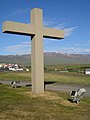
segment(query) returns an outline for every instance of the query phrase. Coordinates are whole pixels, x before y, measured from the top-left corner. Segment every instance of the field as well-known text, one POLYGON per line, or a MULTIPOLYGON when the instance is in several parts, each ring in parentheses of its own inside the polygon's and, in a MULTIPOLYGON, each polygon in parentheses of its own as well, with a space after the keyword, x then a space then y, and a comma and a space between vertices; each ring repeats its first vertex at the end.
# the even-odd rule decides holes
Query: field
MULTIPOLYGON (((50 71, 52 72, 45 72, 45 73, 44 77, 45 81, 52 82, 54 82, 66 84, 72 84, 85 85, 90 86, 90 75, 87 75, 79 73, 70 73, 72 72, 66 73, 61 73, 57 71, 58 72, 54 72, 50 71)), ((14 80, 27 81, 31 81, 31 73, 29 72, 0 72, 0 80, 14 80)))
POLYGON ((71 103, 66 99, 69 97, 66 93, 50 91, 45 91, 45 93, 44 94, 36 95, 32 95, 30 88, 23 87, 15 89, 14 89, 7 85, 4 85, 0 84, 0 120, 89 120, 90 118, 90 112, 89 114, 90 108, 90 99, 85 97, 80 103, 81 104, 71 103))
MULTIPOLYGON (((46 90, 44 94, 34 95, 32 95, 30 87, 22 87, 15 89, 11 88, 11 86, 10 85, 6 85, 0 84, 0 120, 88 120, 90 119, 90 115, 89 110, 90 112, 90 97, 85 97, 81 100, 80 104, 72 103, 67 100, 69 97, 69 95, 68 94, 63 92, 47 91, 46 90)), ((46 82, 55 82, 59 84, 63 83, 64 84, 73 84, 90 86, 90 76, 82 73, 71 72, 65 73, 61 73, 58 71, 48 71, 50 72, 45 72, 45 76, 44 77, 46 82)), ((7 72, 0 72, 0 80, 12 80, 27 81, 31 81, 31 73, 29 72, 9 72, 5 71, 7 72)))

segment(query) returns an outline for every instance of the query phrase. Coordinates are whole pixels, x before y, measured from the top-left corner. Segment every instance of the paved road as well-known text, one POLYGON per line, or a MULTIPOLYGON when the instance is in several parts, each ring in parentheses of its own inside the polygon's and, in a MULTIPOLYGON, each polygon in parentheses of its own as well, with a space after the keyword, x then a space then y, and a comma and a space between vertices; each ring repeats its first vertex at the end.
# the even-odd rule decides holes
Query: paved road
MULTIPOLYGON (((45 87, 46 90, 52 90, 65 92, 70 93, 71 90, 77 90, 81 88, 85 88, 86 90, 85 96, 90 96, 90 87, 89 86, 81 85, 83 86, 77 85, 63 84, 53 83, 49 83, 51 84, 46 84, 45 87)), ((31 86, 31 83, 30 82, 22 81, 20 82, 20 86, 31 86)), ((0 80, 0 83, 5 84, 11 85, 9 84, 13 81, 10 81, 0 80)))
POLYGON ((85 96, 90 96, 90 87, 89 86, 85 86, 81 85, 83 86, 78 85, 74 85, 66 84, 61 84, 53 83, 55 84, 46 85, 46 89, 49 90, 53 90, 65 92, 69 93, 73 90, 77 91, 77 90, 81 88, 85 88, 86 90, 85 96))

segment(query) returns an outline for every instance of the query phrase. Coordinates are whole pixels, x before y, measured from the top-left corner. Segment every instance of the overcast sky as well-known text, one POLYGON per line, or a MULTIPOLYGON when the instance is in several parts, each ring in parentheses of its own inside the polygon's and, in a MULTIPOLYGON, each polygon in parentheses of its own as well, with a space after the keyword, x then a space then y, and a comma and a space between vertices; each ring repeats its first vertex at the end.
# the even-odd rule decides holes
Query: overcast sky
POLYGON ((2 23, 7 20, 9 21, 13 21, 18 22, 29 24, 30 22, 30 10, 34 8, 39 8, 43 9, 43 22, 44 26, 60 29, 64 30, 65 32, 65 38, 61 40, 44 39, 44 52, 58 52, 65 53, 86 54, 90 54, 90 0, 0 0, 0 55, 13 54, 27 54, 31 53, 31 38, 29 37, 18 35, 14 35, 2 33, 2 23))

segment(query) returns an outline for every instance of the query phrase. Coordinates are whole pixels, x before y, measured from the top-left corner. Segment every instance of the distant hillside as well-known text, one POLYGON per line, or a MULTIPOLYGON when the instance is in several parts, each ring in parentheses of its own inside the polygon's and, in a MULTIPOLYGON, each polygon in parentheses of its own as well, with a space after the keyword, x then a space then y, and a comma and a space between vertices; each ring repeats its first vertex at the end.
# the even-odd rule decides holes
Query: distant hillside
POLYGON ((52 64, 50 65, 55 64, 53 65, 62 64, 90 64, 90 54, 68 54, 54 53, 45 53, 45 64, 52 64))
POLYGON ((27 65, 31 63, 31 59, 30 55, 0 55, 0 63, 16 63, 24 65, 27 65))
MULTIPOLYGON (((90 64, 90 54, 64 54, 52 52, 48 52, 44 53, 44 63, 47 65, 51 65, 66 64, 90 64)), ((31 55, 27 54, 28 55, 0 55, 0 63, 16 63, 26 65, 31 64, 31 55)))

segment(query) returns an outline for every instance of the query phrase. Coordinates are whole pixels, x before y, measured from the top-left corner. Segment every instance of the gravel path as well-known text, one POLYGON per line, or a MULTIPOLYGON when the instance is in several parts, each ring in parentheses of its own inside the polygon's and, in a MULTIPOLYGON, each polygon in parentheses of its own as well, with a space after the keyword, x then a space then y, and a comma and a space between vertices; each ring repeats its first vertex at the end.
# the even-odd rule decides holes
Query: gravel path
MULTIPOLYGON (((52 90, 65 92, 70 93, 71 90, 75 90, 75 91, 81 88, 85 88, 86 90, 85 96, 89 96, 90 98, 90 87, 89 86, 81 85, 76 85, 72 84, 74 85, 67 84, 63 84, 54 83, 50 84, 46 84, 45 87, 46 90, 52 90)), ((24 81, 20 81, 20 86, 31 86, 31 83, 29 82, 24 81)), ((11 85, 9 84, 13 81, 0 80, 1 85, 2 84, 6 84, 11 85)))

